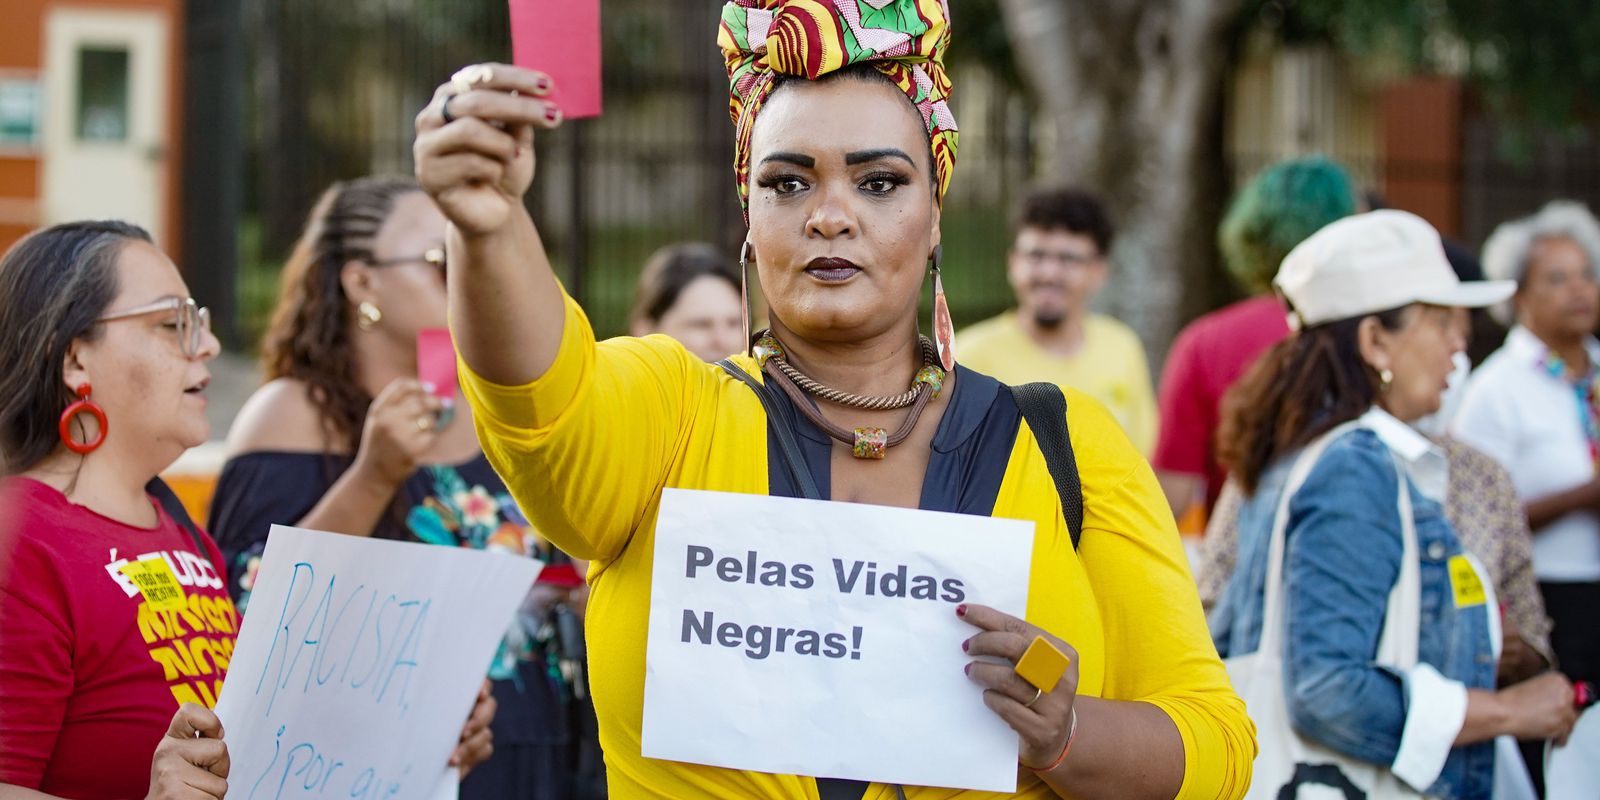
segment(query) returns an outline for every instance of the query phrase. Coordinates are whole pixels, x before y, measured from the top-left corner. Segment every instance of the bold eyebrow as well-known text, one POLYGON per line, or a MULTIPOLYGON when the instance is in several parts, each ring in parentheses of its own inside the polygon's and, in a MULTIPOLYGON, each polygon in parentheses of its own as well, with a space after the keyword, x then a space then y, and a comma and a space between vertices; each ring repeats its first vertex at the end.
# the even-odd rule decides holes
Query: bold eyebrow
POLYGON ((789 152, 776 152, 765 157, 761 163, 780 162, 792 163, 803 168, 810 169, 814 168, 816 163, 815 158, 804 154, 789 152))
POLYGON ((845 157, 846 165, 851 166, 887 158, 898 158, 903 160, 915 167, 916 165, 912 158, 902 150, 895 148, 878 149, 859 151, 848 153, 845 157))

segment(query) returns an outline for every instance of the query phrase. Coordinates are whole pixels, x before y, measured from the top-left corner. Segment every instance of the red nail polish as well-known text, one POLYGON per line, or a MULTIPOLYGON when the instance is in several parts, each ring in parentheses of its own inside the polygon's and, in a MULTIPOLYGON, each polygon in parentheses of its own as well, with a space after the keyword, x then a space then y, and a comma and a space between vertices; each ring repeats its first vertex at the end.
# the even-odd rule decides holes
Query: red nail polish
POLYGON ((969 662, 969 664, 965 665, 963 669, 965 675, 970 675, 970 671, 972 666, 969 662))
POLYGON ((968 652, 970 647, 970 640, 962 641, 962 648, 963 652, 968 652))
POLYGON ((556 108, 552 107, 546 109, 545 116, 546 121, 553 124, 560 119, 560 111, 556 108))
POLYGON ((966 612, 967 607, 965 604, 957 605, 956 614, 960 617, 964 617, 966 612))
POLYGON ((540 77, 536 83, 536 88, 541 92, 547 92, 550 88, 550 83, 549 79, 545 77, 540 77))

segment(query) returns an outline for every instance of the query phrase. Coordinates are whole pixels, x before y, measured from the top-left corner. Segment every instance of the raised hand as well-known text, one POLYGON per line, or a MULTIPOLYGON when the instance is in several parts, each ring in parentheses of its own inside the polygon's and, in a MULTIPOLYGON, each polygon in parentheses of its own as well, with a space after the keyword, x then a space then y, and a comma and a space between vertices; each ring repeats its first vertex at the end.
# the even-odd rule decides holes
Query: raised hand
POLYGON ((553 129, 561 123, 561 109, 546 100, 554 85, 545 74, 504 64, 479 64, 462 69, 449 82, 437 87, 433 101, 416 116, 414 152, 417 179, 450 221, 467 235, 498 231, 511 217, 531 183, 535 168, 533 145, 535 129, 553 129))
POLYGON ((418 381, 410 378, 400 378, 392 382, 374 399, 369 408, 354 466, 358 473, 391 491, 407 480, 437 439, 436 421, 443 404, 418 381))

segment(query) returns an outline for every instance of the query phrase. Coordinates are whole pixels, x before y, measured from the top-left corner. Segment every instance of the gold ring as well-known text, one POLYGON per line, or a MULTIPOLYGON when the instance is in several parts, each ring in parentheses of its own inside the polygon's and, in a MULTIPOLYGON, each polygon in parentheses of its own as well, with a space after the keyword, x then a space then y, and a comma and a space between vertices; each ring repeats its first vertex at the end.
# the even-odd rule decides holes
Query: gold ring
POLYGON ((1043 690, 1036 688, 1036 693, 1034 697, 1025 703, 1023 704, 1024 708, 1031 708, 1043 695, 1043 690))

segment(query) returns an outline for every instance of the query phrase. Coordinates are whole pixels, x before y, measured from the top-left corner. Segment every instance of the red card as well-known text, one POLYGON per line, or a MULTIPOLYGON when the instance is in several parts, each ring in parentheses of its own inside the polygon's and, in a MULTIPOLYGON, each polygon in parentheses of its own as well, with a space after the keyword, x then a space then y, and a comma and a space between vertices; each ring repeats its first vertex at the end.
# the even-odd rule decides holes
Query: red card
POLYGON ((450 334, 447 328, 430 328, 419 331, 417 342, 418 379, 425 384, 432 384, 434 396, 441 398, 453 398, 457 390, 457 361, 450 334))
POLYGON ((547 73, 556 85, 551 99, 562 109, 563 119, 599 116, 602 107, 600 0, 509 0, 514 65, 547 73))

